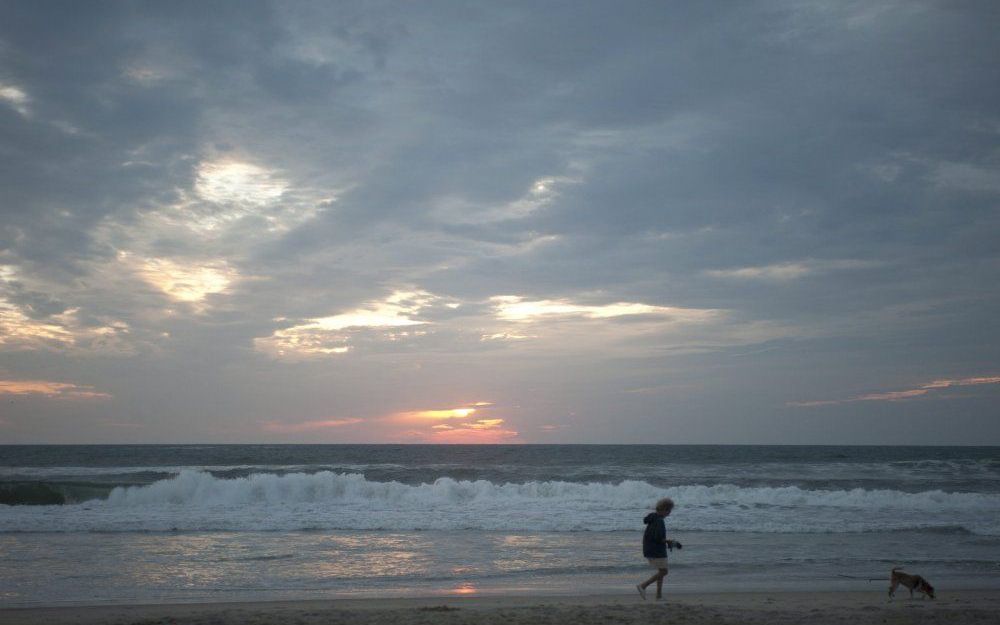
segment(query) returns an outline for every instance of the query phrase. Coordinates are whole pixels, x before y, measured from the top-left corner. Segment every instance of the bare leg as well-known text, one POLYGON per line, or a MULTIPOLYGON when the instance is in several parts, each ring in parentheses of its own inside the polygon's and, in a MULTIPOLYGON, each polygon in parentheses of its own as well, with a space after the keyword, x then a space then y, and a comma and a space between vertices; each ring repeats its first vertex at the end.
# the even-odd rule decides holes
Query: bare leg
POLYGON ((643 589, 644 589, 661 578, 659 572, 652 576, 647 580, 640 584, 643 589))
POLYGON ((663 580, 668 573, 668 569, 660 569, 655 577, 657 586, 656 599, 662 599, 662 594, 663 580))

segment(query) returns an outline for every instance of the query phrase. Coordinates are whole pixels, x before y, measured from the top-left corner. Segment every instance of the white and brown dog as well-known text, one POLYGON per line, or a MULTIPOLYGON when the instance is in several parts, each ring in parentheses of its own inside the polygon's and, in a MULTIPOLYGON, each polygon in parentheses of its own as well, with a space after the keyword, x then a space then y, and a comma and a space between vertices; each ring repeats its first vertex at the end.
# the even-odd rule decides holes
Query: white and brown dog
POLYGON ((891 601, 899 584, 909 588, 911 599, 915 590, 922 593, 921 599, 928 595, 931 599, 935 599, 934 588, 924 578, 919 575, 911 575, 899 570, 903 567, 896 567, 891 570, 889 593, 888 594, 891 601))

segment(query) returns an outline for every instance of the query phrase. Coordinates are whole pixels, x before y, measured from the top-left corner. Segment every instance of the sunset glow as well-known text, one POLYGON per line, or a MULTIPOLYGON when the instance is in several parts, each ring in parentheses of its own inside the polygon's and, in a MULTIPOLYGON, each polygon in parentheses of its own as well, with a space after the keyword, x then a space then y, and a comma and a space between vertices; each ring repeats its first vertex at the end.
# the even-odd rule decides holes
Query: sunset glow
MULTIPOLYGON (((304 358, 348 353, 350 349, 351 332, 368 329, 381 330, 403 327, 424 325, 429 322, 410 318, 435 300, 429 293, 417 291, 396 291, 383 300, 369 303, 361 307, 341 314, 311 319, 306 322, 276 331, 269 337, 261 337, 254 340, 256 348, 277 358, 304 358)), ((385 337, 388 341, 400 338, 394 333, 387 333, 385 337)))
POLYGON ((91 386, 41 380, 0 380, 0 395, 19 396, 37 395, 57 399, 109 399, 112 395, 96 390, 91 386))
POLYGON ((797 402, 788 402, 792 406, 804 407, 827 406, 855 402, 884 401, 893 402, 928 397, 932 392, 955 387, 963 387, 1000 384, 1000 376, 980 376, 974 377, 951 379, 938 379, 915 388, 903 390, 869 393, 845 399, 831 400, 817 400, 797 402))
POLYGON ((195 191, 203 198, 209 201, 219 203, 232 203, 256 206, 261 206, 279 199, 287 188, 287 183, 268 170, 253 164, 235 161, 216 161, 202 163, 199 168, 195 191))
POLYGON ((451 589, 450 594, 459 595, 472 595, 477 594, 478 590, 475 585, 470 582, 466 582, 459 585, 451 589))
POLYGON ((526 300, 517 296, 493 296, 490 301, 495 305, 498 318, 509 321, 525 322, 548 317, 578 317, 592 319, 605 319, 633 315, 669 317, 673 319, 690 321, 703 320, 714 315, 716 311, 657 306, 639 303, 621 302, 603 305, 584 305, 565 300, 526 300))
MULTIPOLYGON (((193 303, 202 302, 208 295, 225 292, 238 274, 223 261, 212 261, 204 263, 182 263, 167 259, 153 258, 138 261, 138 271, 142 278, 175 301, 193 303)), ((129 255, 122 255, 122 259, 129 260, 129 255)))
POLYGON ((649 2, 633 7, 485 1, 465 10, 448 3, 305 3, 265 0, 152 10, 144 3, 0 2, 0 334, 0 378, 85 383, 114 401, 68 406, 36 393, 4 406, 5 434, 13 443, 162 442, 414 443, 475 440, 523 443, 830 443, 830 434, 864 444, 977 444, 1000 441, 997 256, 1000 197, 1000 91, 994 88, 998 47, 987 3, 751 1, 725 11, 649 2), (904 434, 864 423, 890 417, 910 424, 904 434), (946 415, 959 415, 968 428, 933 434, 946 415))
POLYGON ((419 441, 438 443, 474 444, 484 444, 506 442, 518 442, 519 433, 507 426, 507 419, 497 416, 481 416, 497 409, 492 402, 480 401, 461 407, 446 409, 432 409, 405 411, 398 412, 388 416, 385 420, 411 428, 408 433, 409 438, 419 441))
POLYGON ((20 310, 10 302, 0 299, 0 346, 7 346, 25 348, 29 349, 42 346, 48 343, 65 343, 72 342, 73 336, 64 326, 48 322, 43 322, 29 318, 20 310))
POLYGON ((425 442, 458 444, 493 444, 517 442, 518 432, 507 428, 503 419, 490 419, 452 425, 446 428, 437 428, 428 436, 421 436, 425 442))
POLYGON ((276 421, 270 421, 263 424, 263 429, 270 432, 287 433, 318 431, 326 430, 332 428, 339 428, 364 422, 359 418, 337 418, 321 420, 308 421, 293 423, 287 423, 276 421))
POLYGON ((419 411, 412 413, 408 413, 417 417, 431 419, 451 419, 468 417, 477 411, 473 408, 454 408, 456 409, 436 410, 429 410, 419 411))
POLYGON ((30 99, 22 89, 16 86, 8 84, 0 83, 0 101, 8 105, 23 116, 28 116, 30 113, 28 106, 30 99))
POLYGON ((987 622, 1000 600, 1000 224, 1000 0, 878 0, 337 2, 309 0, 119 1, 7 0, 0 14, 0 623, 373 623, 379 625, 567 625, 752 622, 867 625, 987 622))
POLYGON ((17 306, 0 297, 0 350, 5 349, 17 351, 58 350, 72 350, 87 353, 111 353, 126 354, 132 352, 132 347, 125 339, 130 333, 130 327, 125 322, 102 319, 88 325, 80 321, 78 309, 70 309, 47 317, 44 321, 29 317, 17 306))

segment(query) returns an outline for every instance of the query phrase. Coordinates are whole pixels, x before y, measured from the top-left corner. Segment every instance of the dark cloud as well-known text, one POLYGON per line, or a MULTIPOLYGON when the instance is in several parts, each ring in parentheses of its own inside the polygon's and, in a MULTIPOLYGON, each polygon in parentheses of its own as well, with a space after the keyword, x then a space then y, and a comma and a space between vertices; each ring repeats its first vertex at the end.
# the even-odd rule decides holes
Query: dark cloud
MULTIPOLYGON (((650 427, 672 419, 692 441, 828 441, 830 420, 842 420, 844 442, 872 442, 862 419, 910 412, 928 420, 947 401, 966 410, 969 436, 953 442, 999 440, 981 386, 945 399, 830 405, 820 417, 793 403, 916 388, 933 379, 997 374, 996 234, 1000 229, 1000 81, 992 3, 884 2, 751 2, 724 7, 701 3, 444 3, 336 5, 306 2, 128 3, 6 3, 0 12, 0 373, 11 379, 59 378, 113 396, 87 417, 142 423, 124 434, 162 441, 188 431, 192 440, 268 440, 261 423, 380 417, 395 411, 493 401, 511 429, 527 432, 558 421, 566 441, 647 440, 650 427), (497 295, 520 298, 524 319, 504 318, 497 295), (628 304, 685 309, 688 313, 626 313, 628 304)), ((3 417, 18 429, 0 431, 0 440, 54 440, 67 411, 55 406, 32 427, 27 411, 3 417)), ((64 440, 88 438, 87 428, 74 426, 64 440)), ((881 428, 876 442, 895 442, 891 428, 881 428)))

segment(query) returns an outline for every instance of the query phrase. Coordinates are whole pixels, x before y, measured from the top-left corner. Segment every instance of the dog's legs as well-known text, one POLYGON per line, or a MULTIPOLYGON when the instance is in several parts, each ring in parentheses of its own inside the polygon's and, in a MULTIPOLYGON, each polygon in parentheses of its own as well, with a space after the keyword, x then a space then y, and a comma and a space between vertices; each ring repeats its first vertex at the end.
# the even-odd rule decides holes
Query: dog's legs
POLYGON ((888 595, 890 602, 894 595, 896 590, 899 584, 899 580, 893 577, 888 591, 888 595))

